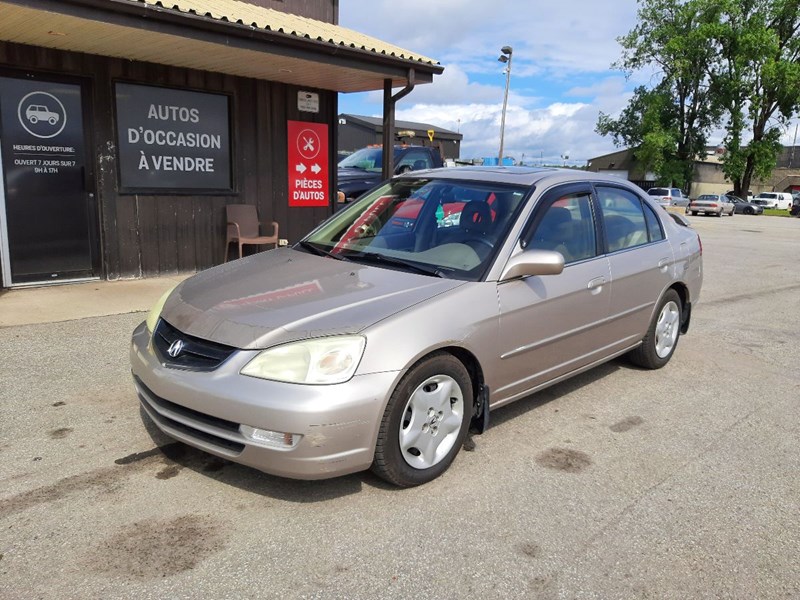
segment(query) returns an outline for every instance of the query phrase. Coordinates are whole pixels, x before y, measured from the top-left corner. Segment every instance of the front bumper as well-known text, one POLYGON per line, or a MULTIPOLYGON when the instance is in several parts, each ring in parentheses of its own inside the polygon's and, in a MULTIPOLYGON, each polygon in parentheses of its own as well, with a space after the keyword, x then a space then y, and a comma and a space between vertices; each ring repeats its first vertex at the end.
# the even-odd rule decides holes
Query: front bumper
POLYGON ((214 371, 202 372, 166 367, 161 363, 150 344, 151 336, 143 322, 133 332, 130 357, 135 386, 144 412, 167 435, 207 452, 275 475, 303 479, 316 479, 333 477, 367 469, 372 463, 379 424, 389 396, 399 374, 392 372, 356 376, 344 384, 322 386, 289 384, 239 375, 240 370, 258 351, 237 351, 214 371), (239 431, 240 424, 272 431, 289 433, 302 436, 293 448, 278 448, 256 443, 239 431))

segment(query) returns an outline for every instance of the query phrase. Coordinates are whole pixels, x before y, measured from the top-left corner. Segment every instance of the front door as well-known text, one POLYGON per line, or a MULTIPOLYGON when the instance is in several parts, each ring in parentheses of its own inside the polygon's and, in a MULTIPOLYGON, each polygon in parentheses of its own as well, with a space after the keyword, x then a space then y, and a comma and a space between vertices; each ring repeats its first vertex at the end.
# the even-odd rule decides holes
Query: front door
POLYGON ((590 187, 586 185, 567 185, 547 191, 532 216, 531 231, 523 237, 527 249, 553 250, 561 253, 566 261, 563 273, 556 275, 534 276, 499 284, 501 366, 499 376, 501 385, 492 390, 493 403, 501 404, 528 393, 540 386, 594 362, 606 355, 610 333, 608 318, 610 308, 611 276, 608 258, 599 251, 590 187))
POLYGON ((2 286, 62 281, 97 277, 99 269, 99 258, 97 234, 98 221, 90 166, 87 162, 87 137, 84 125, 84 91, 80 83, 72 81, 52 81, 33 78, 0 77, 0 249, 0 264, 2 268, 2 286))

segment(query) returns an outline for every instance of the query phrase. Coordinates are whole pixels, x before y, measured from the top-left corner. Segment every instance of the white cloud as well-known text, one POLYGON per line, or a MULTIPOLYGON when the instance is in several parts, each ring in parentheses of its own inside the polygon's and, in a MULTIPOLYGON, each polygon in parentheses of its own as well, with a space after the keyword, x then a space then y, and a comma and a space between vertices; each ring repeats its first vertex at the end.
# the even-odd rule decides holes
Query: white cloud
MULTIPOLYGON (((518 159, 556 161, 565 150, 570 150, 571 164, 614 150, 611 140, 593 133, 599 111, 616 114, 626 105, 633 83, 609 68, 621 53, 616 39, 635 24, 636 1, 598 2, 594 0, 569 0, 559 3, 537 3, 521 0, 507 0, 498 3, 445 0, 405 0, 401 11, 395 1, 375 0, 369 3, 341 0, 340 9, 341 24, 439 60, 446 70, 430 84, 420 86, 397 104, 397 118, 433 124, 463 133, 462 158, 495 156, 499 149, 500 123, 505 82, 502 64, 496 60, 503 45, 513 46, 511 81, 504 141, 505 153, 518 159)), ((360 96, 363 114, 381 115, 382 91, 360 96)), ((343 96, 340 103, 347 113, 350 105, 357 105, 356 96, 343 96)))

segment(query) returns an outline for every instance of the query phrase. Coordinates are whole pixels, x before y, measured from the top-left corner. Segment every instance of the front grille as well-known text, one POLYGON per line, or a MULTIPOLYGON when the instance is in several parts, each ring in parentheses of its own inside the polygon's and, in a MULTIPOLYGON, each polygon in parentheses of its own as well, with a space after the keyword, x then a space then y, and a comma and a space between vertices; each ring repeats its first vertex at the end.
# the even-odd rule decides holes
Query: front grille
POLYGON ((232 347, 201 339, 181 332, 162 318, 158 323, 153 338, 153 345, 162 364, 169 367, 200 371, 210 371, 215 369, 231 355, 236 349, 232 347), (183 347, 178 355, 173 357, 168 354, 168 350, 173 343, 181 340, 183 347))
POLYGON ((173 429, 189 437, 217 447, 230 453, 239 454, 244 450, 246 445, 223 436, 229 433, 233 436, 240 437, 239 424, 203 413, 174 403, 158 396, 151 391, 138 377, 134 376, 136 384, 139 389, 139 396, 149 415, 163 426, 173 429), (211 432, 218 429, 220 436, 211 432), (170 412, 175 418, 165 414, 170 412))

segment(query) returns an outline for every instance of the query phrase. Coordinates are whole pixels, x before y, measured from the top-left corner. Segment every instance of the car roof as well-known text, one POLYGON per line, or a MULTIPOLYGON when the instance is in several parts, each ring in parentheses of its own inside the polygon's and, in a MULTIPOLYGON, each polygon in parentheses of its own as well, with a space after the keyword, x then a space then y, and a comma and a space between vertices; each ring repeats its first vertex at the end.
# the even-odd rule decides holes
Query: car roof
POLYGON ((619 177, 593 172, 579 170, 550 167, 474 166, 465 166, 461 167, 451 167, 414 171, 407 173, 402 177, 421 178, 425 179, 432 177, 455 181, 481 181, 529 186, 552 185, 564 183, 587 182, 610 183, 642 193, 641 188, 619 177))

